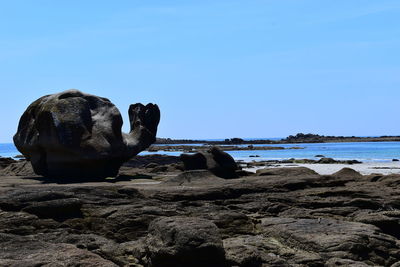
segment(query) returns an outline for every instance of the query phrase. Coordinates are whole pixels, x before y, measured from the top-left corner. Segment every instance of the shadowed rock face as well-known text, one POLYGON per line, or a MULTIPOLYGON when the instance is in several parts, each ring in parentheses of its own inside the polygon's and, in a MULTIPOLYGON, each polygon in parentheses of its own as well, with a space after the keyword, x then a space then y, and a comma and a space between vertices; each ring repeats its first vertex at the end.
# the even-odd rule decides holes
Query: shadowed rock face
POLYGON ((129 134, 121 133, 122 119, 120 112, 109 99, 83 93, 76 90, 69 90, 59 93, 41 97, 30 105, 21 117, 17 132, 14 137, 14 143, 19 151, 30 161, 36 174, 46 176, 100 178, 117 175, 121 164, 145 149, 154 142, 160 117, 160 112, 158 106, 153 104, 143 105, 139 103, 129 106, 129 115, 131 130, 129 134))

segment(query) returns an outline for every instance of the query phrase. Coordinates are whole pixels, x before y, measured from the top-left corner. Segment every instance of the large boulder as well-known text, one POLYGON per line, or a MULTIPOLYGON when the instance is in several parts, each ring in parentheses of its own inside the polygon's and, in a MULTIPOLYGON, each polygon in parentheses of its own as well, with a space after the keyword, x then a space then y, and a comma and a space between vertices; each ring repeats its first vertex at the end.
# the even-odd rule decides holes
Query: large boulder
POLYGON ((83 93, 76 90, 70 90, 59 93, 41 97, 30 105, 21 117, 17 132, 14 137, 14 143, 19 151, 30 161, 36 174, 46 176, 99 178, 117 175, 120 165, 148 147, 154 142, 160 117, 160 112, 157 105, 149 104, 145 106, 139 103, 129 106, 129 115, 131 130, 129 134, 121 133, 122 119, 120 112, 108 99, 83 93))
POLYGON ((215 175, 219 177, 226 178, 237 178, 238 176, 236 172, 239 169, 234 159, 227 153, 223 151, 217 147, 213 147, 206 151, 202 151, 194 154, 181 154, 180 158, 183 161, 185 170, 192 170, 207 169, 215 175))
POLYGON ((171 217, 159 218, 151 222, 149 226, 149 234, 146 240, 148 257, 149 261, 149 266, 172 266, 176 267, 181 266, 215 266, 224 266, 225 260, 225 254, 222 241, 216 225, 210 221, 205 219, 194 217, 181 217, 171 217))

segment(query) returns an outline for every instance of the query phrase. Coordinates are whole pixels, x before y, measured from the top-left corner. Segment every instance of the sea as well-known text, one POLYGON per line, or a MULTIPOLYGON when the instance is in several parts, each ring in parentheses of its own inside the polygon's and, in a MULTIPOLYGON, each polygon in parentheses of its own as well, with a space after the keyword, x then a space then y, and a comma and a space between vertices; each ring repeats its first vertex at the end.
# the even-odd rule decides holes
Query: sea
MULTIPOLYGON (((358 160, 364 162, 389 162, 395 159, 400 159, 400 142, 349 142, 347 143, 313 143, 291 144, 257 145, 253 146, 275 146, 288 148, 295 147, 299 147, 303 149, 266 150, 260 150, 246 151, 242 150, 238 151, 227 151, 234 159, 246 161, 274 160, 291 159, 289 158, 302 159, 317 159, 316 155, 321 155, 339 160, 358 160)), ((0 146, 0 157, 14 157, 20 154, 12 143, 2 143, 0 146)), ((141 152, 140 155, 159 154, 164 154, 169 155, 178 156, 183 152, 175 151, 174 152, 161 150, 157 152, 141 152)))

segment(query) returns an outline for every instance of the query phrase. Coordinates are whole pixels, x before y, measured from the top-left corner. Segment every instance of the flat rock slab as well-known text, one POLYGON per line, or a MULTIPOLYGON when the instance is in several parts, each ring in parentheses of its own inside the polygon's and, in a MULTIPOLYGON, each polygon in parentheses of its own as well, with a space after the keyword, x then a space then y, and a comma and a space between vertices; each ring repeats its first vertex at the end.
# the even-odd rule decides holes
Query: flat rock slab
POLYGON ((296 248, 306 251, 311 251, 318 252, 321 257, 326 259, 336 257, 358 260, 369 259, 373 258, 373 262, 385 265, 394 263, 400 249, 398 240, 388 235, 381 233, 377 227, 367 224, 327 219, 307 219, 285 218, 264 218, 261 225, 265 235, 276 238, 289 247, 296 248))
POLYGON ((96 267, 100 266, 109 267, 114 267, 119 266, 112 262, 104 259, 98 255, 83 249, 80 249, 73 245, 61 243, 56 244, 39 241, 37 241, 35 237, 29 236, 18 236, 0 233, 0 266, 18 267, 23 266, 79 266, 96 267))

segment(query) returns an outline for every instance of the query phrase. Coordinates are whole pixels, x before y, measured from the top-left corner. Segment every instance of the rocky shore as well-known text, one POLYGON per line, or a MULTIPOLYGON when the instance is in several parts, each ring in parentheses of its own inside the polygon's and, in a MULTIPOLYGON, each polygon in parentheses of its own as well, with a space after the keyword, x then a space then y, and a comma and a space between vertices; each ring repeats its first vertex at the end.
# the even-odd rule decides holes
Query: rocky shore
POLYGON ((348 167, 331 175, 321 175, 305 167, 283 168, 265 168, 253 173, 238 170, 239 178, 225 179, 216 176, 209 170, 185 170, 185 166, 178 157, 152 155, 134 158, 122 166, 119 176, 100 181, 68 180, 52 177, 44 178, 33 173, 29 163, 25 161, 2 161, 0 173, 0 266, 400 266, 400 175, 362 175, 348 167))

